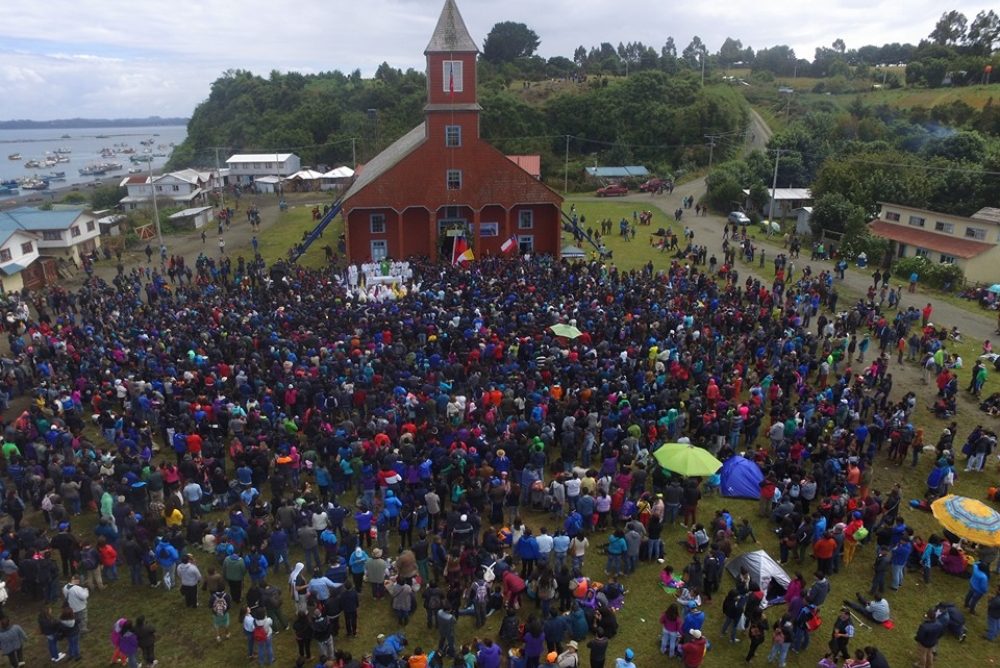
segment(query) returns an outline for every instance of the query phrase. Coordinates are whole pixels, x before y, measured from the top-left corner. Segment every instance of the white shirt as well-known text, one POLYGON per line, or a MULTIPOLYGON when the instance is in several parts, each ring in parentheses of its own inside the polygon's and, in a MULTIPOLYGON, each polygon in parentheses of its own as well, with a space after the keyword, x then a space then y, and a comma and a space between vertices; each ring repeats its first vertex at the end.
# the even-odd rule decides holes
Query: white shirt
POLYGON ((581 482, 578 478, 574 478, 565 481, 565 485, 567 497, 571 498, 574 497, 579 496, 581 488, 581 482))
POLYGON ((86 587, 74 584, 67 584, 63 589, 68 605, 74 613, 78 613, 87 609, 87 603, 90 592, 86 587))
POLYGON ((546 533, 547 534, 540 534, 536 537, 536 541, 540 555, 547 555, 552 551, 553 545, 553 540, 552 536, 546 533))

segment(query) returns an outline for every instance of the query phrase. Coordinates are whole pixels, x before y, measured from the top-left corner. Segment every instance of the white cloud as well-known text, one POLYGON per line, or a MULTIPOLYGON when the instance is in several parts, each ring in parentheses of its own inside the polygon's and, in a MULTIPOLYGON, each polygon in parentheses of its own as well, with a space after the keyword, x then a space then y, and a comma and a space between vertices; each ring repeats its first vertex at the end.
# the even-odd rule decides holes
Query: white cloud
MULTIPOLYGON (((44 3, 21 3, 15 20, 0 22, 0 44, 10 45, 1 52, 0 78, 4 90, 3 117, 26 117, 187 115, 208 95, 210 83, 228 68, 244 68, 266 75, 270 70, 311 72, 360 69, 369 76, 383 60, 398 68, 423 68, 423 53, 443 0, 301 0, 297 3, 245 0, 237 4, 221 0, 207 0, 182 6, 148 0, 126 3, 97 0, 49 0, 44 3)), ((523 0, 457 0, 471 33, 480 45, 493 24, 504 19, 525 22, 541 36, 540 56, 571 55, 576 46, 639 41, 658 49, 671 35, 681 51, 696 34, 715 52, 728 35, 756 48, 785 43, 791 45, 800 57, 811 58, 816 46, 827 46, 839 36, 851 47, 897 41, 914 43, 928 34, 944 9, 937 0, 834 0, 829 3, 790 3, 785 0, 760 0, 752 5, 734 0, 679 5, 658 0, 634 0, 626 6, 601 0, 523 0)), ((987 6, 967 0, 950 3, 969 17, 987 6)))

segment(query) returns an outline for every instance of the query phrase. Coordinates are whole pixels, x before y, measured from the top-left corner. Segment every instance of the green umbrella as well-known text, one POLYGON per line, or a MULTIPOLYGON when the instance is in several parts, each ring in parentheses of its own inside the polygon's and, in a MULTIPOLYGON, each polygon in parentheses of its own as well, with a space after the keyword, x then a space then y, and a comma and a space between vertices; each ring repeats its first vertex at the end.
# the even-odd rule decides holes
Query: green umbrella
POLYGON ((666 443, 654 452, 655 458, 663 468, 686 477, 704 477, 712 475, 721 468, 722 462, 705 449, 690 444, 676 443, 666 443))
POLYGON ((576 327, 571 325, 560 323, 549 327, 550 331, 558 337, 564 337, 570 339, 574 339, 582 335, 582 332, 576 327))

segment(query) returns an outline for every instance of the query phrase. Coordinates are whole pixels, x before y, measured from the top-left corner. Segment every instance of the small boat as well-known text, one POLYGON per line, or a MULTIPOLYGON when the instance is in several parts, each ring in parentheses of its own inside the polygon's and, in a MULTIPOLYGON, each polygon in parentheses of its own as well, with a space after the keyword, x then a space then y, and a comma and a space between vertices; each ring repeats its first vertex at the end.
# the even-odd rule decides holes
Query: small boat
POLYGON ((73 149, 65 147, 55 148, 54 153, 59 154, 71 154, 73 149))
POLYGON ((7 196, 15 196, 19 194, 19 191, 16 187, 0 186, 0 196, 6 197, 7 196))
POLYGON ((88 165, 88 166, 78 169, 80 176, 85 176, 104 175, 106 170, 104 169, 103 165, 88 165))
POLYGON ((54 171, 56 172, 51 172, 44 176, 44 178, 50 181, 66 181, 66 175, 65 171, 54 171))
POLYGON ((117 171, 122 170, 125 166, 121 163, 112 161, 101 164, 105 171, 117 171))
POLYGON ((42 164, 39 160, 31 159, 24 163, 24 168, 29 169, 34 169, 41 168, 42 164))
POLYGON ((70 158, 64 155, 60 155, 56 160, 57 163, 66 163, 70 162, 70 158))
POLYGON ((21 160, 22 158, 21 154, 19 153, 13 153, 8 155, 8 159, 14 161, 21 160))
POLYGON ((71 135, 67 134, 65 134, 60 137, 63 139, 70 139, 71 137, 71 135))
POLYGON ((105 139, 110 137, 108 135, 100 134, 95 137, 99 139, 105 139))
POLYGON ((48 189, 49 185, 49 181, 42 179, 30 179, 21 185, 22 188, 26 190, 34 190, 39 191, 48 189))
POLYGON ((142 168, 138 167, 130 167, 128 171, 129 174, 140 174, 144 171, 142 168))

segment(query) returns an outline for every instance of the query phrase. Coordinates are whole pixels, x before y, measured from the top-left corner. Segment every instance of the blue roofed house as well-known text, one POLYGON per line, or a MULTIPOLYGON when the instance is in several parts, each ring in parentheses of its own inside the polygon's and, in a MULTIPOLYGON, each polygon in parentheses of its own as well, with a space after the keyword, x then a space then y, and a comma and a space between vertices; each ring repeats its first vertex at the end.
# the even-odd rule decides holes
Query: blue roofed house
POLYGON ((0 289, 4 292, 13 292, 20 291, 25 285, 25 278, 30 274, 29 267, 35 267, 39 258, 38 237, 35 233, 25 230, 9 217, 0 214, 0 289))
POLYGON ((23 279, 24 285, 30 289, 60 280, 57 273, 61 264, 71 263, 80 268, 82 256, 95 251, 100 247, 100 231, 95 214, 81 208, 56 205, 50 211, 27 206, 0 212, 0 220, 14 223, 23 231, 33 233, 37 240, 36 245, 40 256, 38 267, 24 267, 28 270, 23 279))

